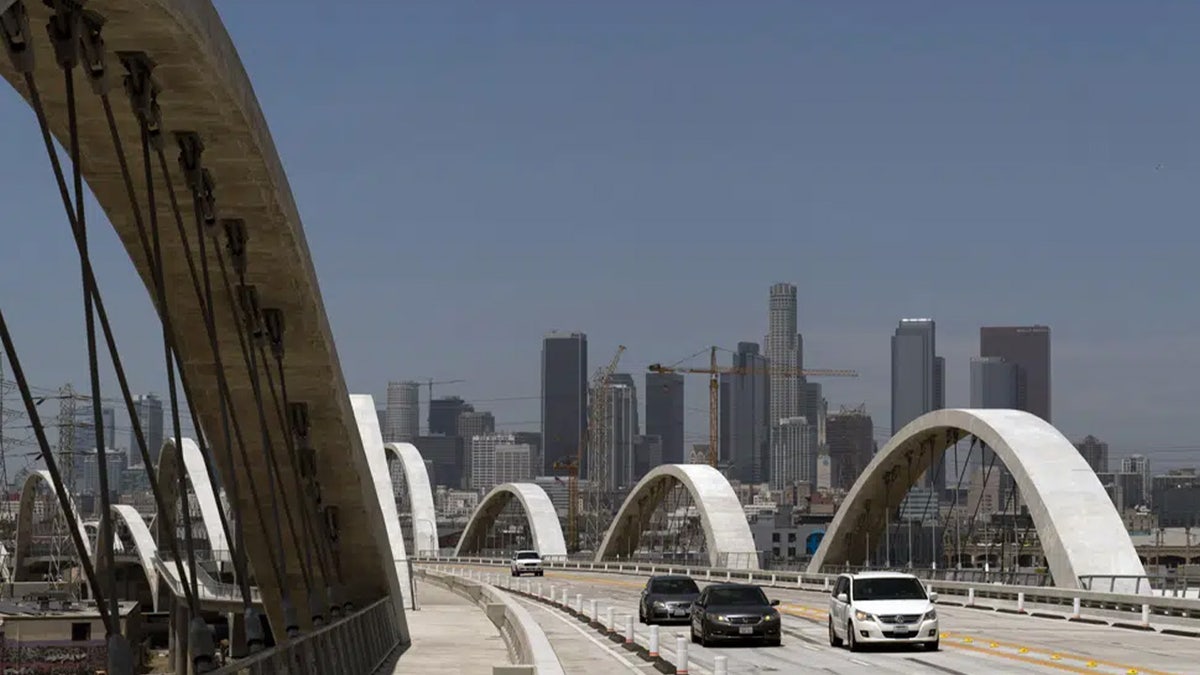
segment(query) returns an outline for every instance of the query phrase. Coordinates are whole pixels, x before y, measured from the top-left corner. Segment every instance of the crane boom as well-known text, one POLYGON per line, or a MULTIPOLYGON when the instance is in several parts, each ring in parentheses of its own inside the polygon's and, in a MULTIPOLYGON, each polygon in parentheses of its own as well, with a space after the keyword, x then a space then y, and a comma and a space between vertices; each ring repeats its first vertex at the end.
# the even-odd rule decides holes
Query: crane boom
POLYGON ((719 375, 724 374, 746 375, 755 374, 781 375, 787 377, 858 377, 858 371, 847 369, 798 369, 782 367, 754 368, 722 367, 717 365, 716 357, 717 347, 710 347, 710 364, 708 368, 679 367, 667 366, 658 363, 649 365, 648 370, 655 373, 701 374, 710 375, 709 388, 709 440, 708 463, 715 468, 718 462, 719 418, 719 375))

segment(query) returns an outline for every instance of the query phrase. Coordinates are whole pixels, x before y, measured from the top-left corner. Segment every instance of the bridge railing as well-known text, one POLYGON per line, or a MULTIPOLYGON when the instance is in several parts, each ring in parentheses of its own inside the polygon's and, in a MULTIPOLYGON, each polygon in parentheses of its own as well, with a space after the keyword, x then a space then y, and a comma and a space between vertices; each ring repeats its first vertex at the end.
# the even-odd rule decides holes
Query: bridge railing
MULTIPOLYGON (((987 602, 1015 603, 1018 608, 1028 605, 1067 607, 1076 612, 1075 605, 1119 616, 1139 616, 1144 624, 1150 615, 1168 616, 1189 623, 1200 620, 1200 599, 1166 594, 1156 590, 1147 582, 1139 582, 1137 577, 1118 577, 1110 583, 1114 591, 1107 591, 1110 577, 1089 577, 1081 580, 1083 589, 1005 584, 998 581, 930 579, 925 584, 940 595, 939 602, 966 605, 987 602), (1095 590, 1085 587, 1091 582, 1095 590)), ((685 574, 704 581, 742 581, 766 586, 829 593, 838 574, 716 568, 696 566, 670 565, 631 561, 613 562, 568 561, 544 563, 546 568, 602 572, 644 577, 661 574, 685 574)), ((416 562, 452 567, 462 565, 508 566, 508 560, 493 558, 443 558, 416 562)))
POLYGON ((322 628, 214 671, 215 675, 326 675, 334 673, 373 673, 379 670, 401 644, 402 637, 395 612, 395 603, 389 598, 384 598, 349 616, 322 628))

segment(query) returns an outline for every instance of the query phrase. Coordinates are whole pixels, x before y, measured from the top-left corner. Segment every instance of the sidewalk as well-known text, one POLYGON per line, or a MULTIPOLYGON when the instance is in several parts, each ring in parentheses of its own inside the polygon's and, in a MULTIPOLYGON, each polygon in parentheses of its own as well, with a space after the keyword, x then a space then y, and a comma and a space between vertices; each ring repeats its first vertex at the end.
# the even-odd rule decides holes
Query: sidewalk
POLYGON ((408 612, 407 616, 413 645, 401 655, 394 667, 393 675, 427 673, 470 675, 491 675, 493 666, 510 664, 507 649, 497 628, 487 617, 484 610, 462 597, 439 586, 417 581, 417 596, 421 610, 408 612))

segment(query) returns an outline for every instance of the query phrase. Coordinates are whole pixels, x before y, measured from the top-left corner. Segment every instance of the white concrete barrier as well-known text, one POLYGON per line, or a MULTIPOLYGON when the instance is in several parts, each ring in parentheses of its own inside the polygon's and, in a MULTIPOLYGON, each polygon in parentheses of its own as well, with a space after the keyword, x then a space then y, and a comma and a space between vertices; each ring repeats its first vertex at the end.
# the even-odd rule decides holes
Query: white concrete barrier
POLYGON ((690 637, 681 633, 676 636, 676 646, 675 665, 677 675, 687 675, 689 666, 688 659, 688 648, 690 637))

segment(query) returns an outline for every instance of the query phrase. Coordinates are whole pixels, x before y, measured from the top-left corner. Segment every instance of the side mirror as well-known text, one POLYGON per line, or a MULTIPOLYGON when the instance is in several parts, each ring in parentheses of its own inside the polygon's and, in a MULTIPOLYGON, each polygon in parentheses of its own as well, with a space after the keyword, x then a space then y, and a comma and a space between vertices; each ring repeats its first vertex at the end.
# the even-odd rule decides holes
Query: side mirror
POLYGON ((779 606, 780 602, 778 599, 774 599, 770 600, 770 606, 775 607, 775 606, 779 606))
POLYGON ((848 603, 848 595, 845 593, 839 593, 836 597, 837 601, 844 603, 848 603))
POLYGON ((939 597, 937 592, 929 592, 928 595, 929 601, 932 603, 936 603, 939 597))

